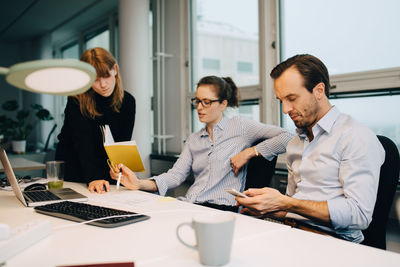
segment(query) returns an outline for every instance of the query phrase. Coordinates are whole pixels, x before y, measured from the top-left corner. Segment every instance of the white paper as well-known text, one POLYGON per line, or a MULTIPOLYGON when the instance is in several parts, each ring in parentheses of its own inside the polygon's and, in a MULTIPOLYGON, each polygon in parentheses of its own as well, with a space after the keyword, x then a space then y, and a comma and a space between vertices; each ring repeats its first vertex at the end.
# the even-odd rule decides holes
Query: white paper
POLYGON ((90 200, 95 202, 114 205, 118 205, 129 206, 131 207, 135 205, 153 201, 155 201, 154 196, 143 194, 137 193, 134 191, 116 191, 112 192, 109 192, 105 194, 97 194, 90 197, 90 200))
POLYGON ((109 125, 102 125, 104 126, 100 126, 101 131, 103 136, 103 140, 104 144, 113 144, 114 142, 114 141, 111 131, 109 127, 109 125))

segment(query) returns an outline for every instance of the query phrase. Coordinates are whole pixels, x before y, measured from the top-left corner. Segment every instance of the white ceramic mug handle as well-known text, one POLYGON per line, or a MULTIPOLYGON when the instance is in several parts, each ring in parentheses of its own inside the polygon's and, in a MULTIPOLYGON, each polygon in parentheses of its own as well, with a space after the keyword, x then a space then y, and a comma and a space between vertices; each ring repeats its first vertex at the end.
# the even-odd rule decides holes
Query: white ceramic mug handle
POLYGON ((181 238, 179 234, 179 230, 181 227, 186 225, 192 228, 193 230, 193 226, 192 223, 191 223, 185 222, 187 223, 182 223, 177 226, 176 231, 176 235, 179 241, 186 246, 193 249, 197 249, 197 244, 193 245, 191 245, 187 243, 183 240, 181 238))

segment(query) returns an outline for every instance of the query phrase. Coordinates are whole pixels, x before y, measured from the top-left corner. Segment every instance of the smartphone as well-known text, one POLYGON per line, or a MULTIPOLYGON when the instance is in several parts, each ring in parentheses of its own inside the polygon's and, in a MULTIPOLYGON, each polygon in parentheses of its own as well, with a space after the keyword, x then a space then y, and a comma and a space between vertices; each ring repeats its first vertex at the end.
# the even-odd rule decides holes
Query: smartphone
POLYGON ((238 197, 242 197, 247 198, 248 196, 236 190, 236 189, 231 188, 229 189, 225 189, 225 191, 233 195, 238 197))

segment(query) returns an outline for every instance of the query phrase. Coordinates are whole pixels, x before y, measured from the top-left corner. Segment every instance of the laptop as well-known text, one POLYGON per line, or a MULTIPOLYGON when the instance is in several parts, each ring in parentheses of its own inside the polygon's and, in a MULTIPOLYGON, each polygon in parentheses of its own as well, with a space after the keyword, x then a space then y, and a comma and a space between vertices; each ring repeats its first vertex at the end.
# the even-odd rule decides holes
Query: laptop
POLYGON ((20 188, 14 172, 4 149, 0 147, 0 159, 3 166, 5 170, 7 177, 16 196, 24 205, 29 207, 38 206, 59 202, 67 200, 75 202, 82 202, 89 201, 87 197, 81 194, 70 188, 66 188, 51 190, 42 190, 23 192, 20 188))

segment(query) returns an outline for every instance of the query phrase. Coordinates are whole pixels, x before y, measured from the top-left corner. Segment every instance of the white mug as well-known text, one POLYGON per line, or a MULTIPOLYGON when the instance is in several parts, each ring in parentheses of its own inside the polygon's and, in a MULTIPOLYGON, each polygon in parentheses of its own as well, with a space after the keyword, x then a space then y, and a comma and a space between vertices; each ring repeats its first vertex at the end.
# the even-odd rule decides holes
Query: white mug
POLYGON ((176 230, 176 234, 179 241, 187 247, 198 250, 201 264, 215 266, 223 265, 228 263, 230 259, 235 218, 235 215, 229 212, 225 212, 223 213, 213 213, 200 215, 193 217, 192 222, 181 223, 176 230), (182 240, 179 233, 180 228, 185 225, 190 227, 194 230, 196 238, 196 245, 191 245, 182 240))

